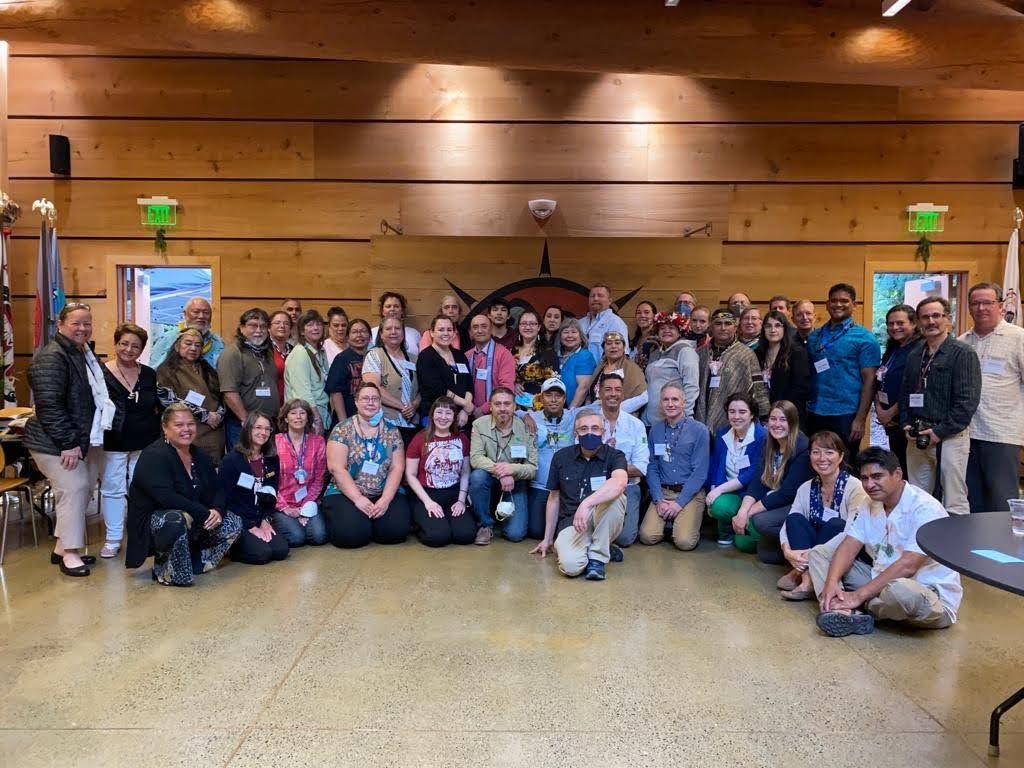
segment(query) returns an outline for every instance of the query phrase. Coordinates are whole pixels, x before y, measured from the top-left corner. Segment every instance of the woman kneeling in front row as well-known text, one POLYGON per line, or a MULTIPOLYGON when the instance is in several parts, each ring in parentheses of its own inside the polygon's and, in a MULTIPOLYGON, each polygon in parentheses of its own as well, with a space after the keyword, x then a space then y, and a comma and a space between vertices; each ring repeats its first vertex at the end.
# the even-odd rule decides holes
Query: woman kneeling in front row
POLYGON ((326 471, 325 438, 313 432, 314 416, 311 405, 303 399, 294 399, 285 403, 279 414, 279 432, 274 438, 280 469, 280 476, 277 488, 277 510, 272 520, 273 527, 288 540, 290 547, 300 547, 306 544, 321 545, 327 542, 327 529, 323 516, 319 514, 319 498, 324 486, 326 471))
POLYGON ((405 472, 406 482, 416 498, 413 503, 412 514, 419 530, 420 540, 427 546, 440 547, 451 543, 467 545, 474 543, 476 532, 475 518, 467 513, 466 504, 470 472, 469 461, 470 443, 468 438, 459 432, 455 414, 461 411, 450 397, 443 396, 436 399, 431 407, 427 426, 413 438, 409 446, 405 472))
POLYGON ((151 553, 155 555, 153 578, 164 585, 191 586, 194 575, 214 570, 242 531, 242 521, 236 514, 224 511, 223 495, 213 464, 204 452, 192 446, 196 431, 195 417, 188 406, 182 403, 171 403, 161 417, 163 438, 146 447, 140 455, 129 491, 128 510, 126 568, 140 567, 151 553))
POLYGON ((401 435, 394 424, 384 419, 380 390, 374 383, 362 382, 354 394, 356 414, 334 427, 327 444, 327 466, 333 478, 325 494, 323 505, 331 542, 340 548, 357 548, 374 541, 381 544, 393 544, 405 541, 411 526, 411 516, 408 498, 400 489, 405 466, 405 453, 401 435))
POLYGON ((260 412, 250 411, 242 425, 239 440, 235 447, 225 458, 220 467, 220 478, 224 491, 226 509, 242 518, 243 529, 231 552, 232 559, 239 562, 260 565, 287 557, 289 548, 288 540, 274 529, 271 520, 276 508, 279 473, 279 463, 272 438, 274 429, 271 420, 260 412))

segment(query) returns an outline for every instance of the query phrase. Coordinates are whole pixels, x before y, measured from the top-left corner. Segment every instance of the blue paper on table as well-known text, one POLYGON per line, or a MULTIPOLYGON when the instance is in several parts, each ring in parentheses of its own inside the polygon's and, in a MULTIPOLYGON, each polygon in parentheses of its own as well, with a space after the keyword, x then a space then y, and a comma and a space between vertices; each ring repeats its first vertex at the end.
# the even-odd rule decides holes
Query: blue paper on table
POLYGON ((987 549, 972 550, 972 554, 978 555, 1002 564, 1013 564, 1024 563, 1024 559, 995 550, 987 549))

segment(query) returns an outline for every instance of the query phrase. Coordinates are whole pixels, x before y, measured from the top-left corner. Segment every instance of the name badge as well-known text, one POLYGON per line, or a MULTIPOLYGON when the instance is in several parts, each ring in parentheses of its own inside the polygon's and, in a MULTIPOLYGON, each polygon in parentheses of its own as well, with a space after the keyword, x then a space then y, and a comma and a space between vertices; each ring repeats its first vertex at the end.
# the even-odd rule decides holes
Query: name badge
POLYGON ((915 408, 920 408, 924 407, 924 393, 915 393, 909 395, 909 406, 915 408))
POLYGON ((456 369, 457 373, 462 374, 468 374, 469 370, 467 365, 463 363, 456 363, 456 369))
POLYGON ((985 361, 982 366, 982 372, 984 373, 996 375, 1004 375, 1006 371, 1006 360, 1004 359, 991 358, 985 361))
POLYGON ((590 480, 591 490, 596 491, 605 483, 606 479, 605 477, 602 476, 598 477, 592 477, 590 480))
POLYGON ((890 405, 889 400, 888 394, 882 390, 879 394, 879 402, 883 405, 888 407, 890 405))
POLYGON ((380 470, 380 466, 377 462, 369 461, 363 461, 361 469, 361 473, 364 474, 374 476, 378 474, 380 470))
POLYGON ((190 390, 185 398, 185 402, 198 407, 202 407, 205 401, 205 396, 193 390, 190 390))
POLYGON ((834 509, 823 509, 822 521, 825 522, 829 520, 839 518, 839 513, 834 509))
POLYGON ((245 473, 241 473, 236 484, 240 487, 248 489, 253 489, 255 485, 256 481, 255 477, 253 475, 245 473))
POLYGON ((510 449, 510 454, 513 459, 527 459, 527 450, 526 446, 522 445, 512 445, 510 449))
POLYGON ((716 389, 720 387, 721 376, 711 376, 709 383, 709 388, 716 389))
POLYGON ((739 458, 737 462, 737 468, 742 469, 747 468, 751 466, 750 459, 748 455, 745 454, 739 458))
POLYGON ((489 376, 489 369, 485 368, 480 369, 476 369, 476 380, 486 381, 489 376))
POLYGON ((822 373, 830 369, 828 358, 824 358, 820 360, 815 362, 814 366, 817 373, 822 373))
POLYGON ((407 360, 403 360, 399 362, 400 367, 406 370, 412 371, 416 371, 416 364, 407 360))
POLYGON ((296 491, 294 495, 295 502, 300 502, 304 500, 308 494, 308 489, 304 486, 300 486, 296 491))
POLYGON ((667 452, 666 450, 667 446, 663 443, 655 443, 654 446, 654 456, 665 456, 667 452))
POLYGON ((255 395, 262 398, 271 396, 271 389, 268 387, 259 387, 255 389, 255 395))

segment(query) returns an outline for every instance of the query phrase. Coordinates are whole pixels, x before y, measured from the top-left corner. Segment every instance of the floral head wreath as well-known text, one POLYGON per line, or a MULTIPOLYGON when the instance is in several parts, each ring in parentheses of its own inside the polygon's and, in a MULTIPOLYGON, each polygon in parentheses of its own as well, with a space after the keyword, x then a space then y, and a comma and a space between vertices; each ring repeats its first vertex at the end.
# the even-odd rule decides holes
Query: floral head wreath
POLYGON ((665 324, 670 324, 674 326, 681 332, 685 332, 689 330, 689 319, 676 312, 658 312, 654 319, 654 324, 655 328, 665 324))

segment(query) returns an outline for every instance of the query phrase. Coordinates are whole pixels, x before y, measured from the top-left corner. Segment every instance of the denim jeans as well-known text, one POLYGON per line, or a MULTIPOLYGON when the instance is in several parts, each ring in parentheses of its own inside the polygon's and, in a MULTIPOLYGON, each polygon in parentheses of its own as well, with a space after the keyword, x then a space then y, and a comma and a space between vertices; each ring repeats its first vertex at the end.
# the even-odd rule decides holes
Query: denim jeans
POLYGON ((308 519, 304 527, 298 519, 290 517, 282 512, 275 512, 272 517, 272 525, 277 532, 285 538, 291 548, 300 547, 307 544, 316 546, 325 544, 328 538, 326 522, 322 513, 308 519))
MULTIPOLYGON (((494 528, 496 524, 493 514, 494 508, 500 493, 500 482, 485 470, 475 469, 471 473, 469 495, 477 521, 483 526, 494 528)), ((514 506, 514 514, 503 523, 503 533, 506 539, 515 542, 522 541, 527 534, 529 514, 528 493, 528 481, 516 481, 511 496, 514 506)))
POLYGON ((628 547, 635 543, 638 535, 641 498, 642 494, 640 483, 626 485, 625 493, 626 505, 625 515, 620 533, 613 543, 621 547, 628 547))
POLYGON ((224 422, 224 432, 226 451, 230 452, 234 447, 240 438, 241 430, 241 423, 233 413, 229 412, 225 415, 224 422))
MULTIPOLYGON (((546 506, 549 495, 549 490, 532 486, 529 489, 528 535, 530 539, 542 540, 544 536, 546 519, 546 506)), ((553 538, 556 531, 552 531, 553 538)))

